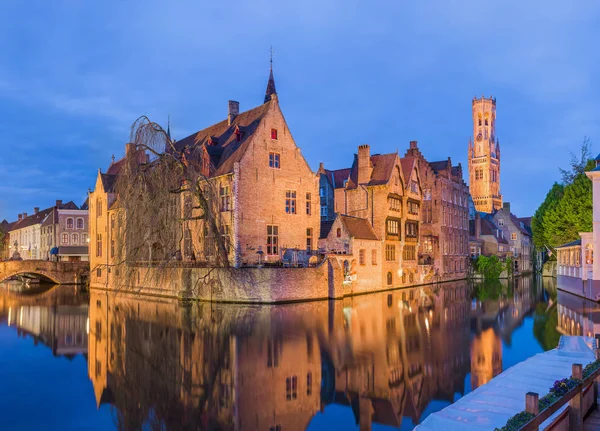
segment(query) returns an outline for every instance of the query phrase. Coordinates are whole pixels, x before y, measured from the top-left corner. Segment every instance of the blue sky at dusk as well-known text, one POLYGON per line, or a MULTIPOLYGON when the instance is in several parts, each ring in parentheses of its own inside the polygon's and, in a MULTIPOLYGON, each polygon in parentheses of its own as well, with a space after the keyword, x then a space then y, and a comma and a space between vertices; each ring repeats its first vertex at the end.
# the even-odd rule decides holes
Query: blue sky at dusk
POLYGON ((448 158, 463 164, 467 181, 467 145, 472 132, 471 101, 475 94, 497 97, 497 130, 502 152, 501 191, 517 216, 531 215, 553 182, 559 179, 558 166, 565 166, 586 135, 591 138, 594 153, 600 152, 600 3, 596 1, 424 1, 420 2, 298 1, 103 1, 26 1, 2 1, 0 9, 0 219, 15 220, 18 213, 51 206, 56 199, 84 202, 88 187, 93 187, 98 168, 107 169, 112 154, 122 156, 131 124, 141 113, 164 125, 169 114, 174 137, 179 139, 227 117, 227 99, 239 100, 242 111, 262 103, 268 74, 270 45, 275 46, 274 73, 281 106, 296 141, 314 171, 322 160, 330 169, 349 166, 358 144, 370 143, 372 152, 405 152, 410 140, 417 140, 424 155, 432 161, 448 158))

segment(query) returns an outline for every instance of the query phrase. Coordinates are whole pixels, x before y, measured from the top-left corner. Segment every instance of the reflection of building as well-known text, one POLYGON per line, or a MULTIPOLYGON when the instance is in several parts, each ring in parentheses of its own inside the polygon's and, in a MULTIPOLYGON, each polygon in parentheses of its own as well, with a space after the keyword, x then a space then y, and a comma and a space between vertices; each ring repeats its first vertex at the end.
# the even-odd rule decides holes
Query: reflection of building
POLYGON ((600 304, 581 297, 559 290, 557 296, 558 303, 557 310, 558 315, 557 324, 557 328, 560 333, 566 335, 586 336, 591 337, 600 332, 600 304))
POLYGON ((502 343, 500 337, 496 335, 493 328, 489 328, 474 338, 471 348, 471 383, 473 390, 488 382, 502 371, 502 343))

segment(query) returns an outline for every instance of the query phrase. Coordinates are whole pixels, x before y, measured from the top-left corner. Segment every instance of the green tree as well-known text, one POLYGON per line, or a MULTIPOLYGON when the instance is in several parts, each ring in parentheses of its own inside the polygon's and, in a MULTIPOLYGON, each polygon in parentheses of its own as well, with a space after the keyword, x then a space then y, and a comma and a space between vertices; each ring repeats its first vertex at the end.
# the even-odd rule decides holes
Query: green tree
POLYGON ((565 187, 563 197, 556 206, 545 212, 542 222, 542 226, 544 233, 544 238, 548 240, 549 245, 556 246, 576 240, 579 237, 578 232, 591 231, 592 227, 592 210, 593 206, 592 193, 592 183, 583 172, 575 177, 573 182, 565 187))
POLYGON ((555 182, 546 196, 545 200, 536 211, 531 222, 531 226, 533 233, 533 240, 534 244, 537 248, 541 248, 550 243, 544 230, 544 218, 547 212, 551 211, 557 207, 564 194, 564 185, 555 182))
POLYGON ((576 177, 589 169, 589 163, 592 157, 591 148, 591 143, 589 137, 584 137, 580 150, 580 155, 578 156, 571 152, 571 157, 569 169, 559 168, 562 178, 563 184, 569 184, 573 183, 576 177))

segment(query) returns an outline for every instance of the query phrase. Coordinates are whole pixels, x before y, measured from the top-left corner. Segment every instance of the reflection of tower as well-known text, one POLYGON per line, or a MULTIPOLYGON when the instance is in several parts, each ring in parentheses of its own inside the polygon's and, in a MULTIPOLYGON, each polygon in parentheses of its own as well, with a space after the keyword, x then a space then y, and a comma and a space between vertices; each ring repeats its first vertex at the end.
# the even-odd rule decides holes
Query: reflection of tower
POLYGON ((500 338, 494 332, 491 327, 483 332, 478 336, 474 338, 471 348, 471 384, 473 390, 482 385, 488 382, 502 371, 502 346, 500 338))
POLYGON ((472 102, 473 130, 473 141, 469 141, 469 158, 470 190, 476 210, 481 212, 490 213, 502 207, 502 197, 500 193, 500 151, 499 142, 495 133, 496 107, 496 100, 491 97, 487 99, 483 95, 481 99, 474 98, 472 102))

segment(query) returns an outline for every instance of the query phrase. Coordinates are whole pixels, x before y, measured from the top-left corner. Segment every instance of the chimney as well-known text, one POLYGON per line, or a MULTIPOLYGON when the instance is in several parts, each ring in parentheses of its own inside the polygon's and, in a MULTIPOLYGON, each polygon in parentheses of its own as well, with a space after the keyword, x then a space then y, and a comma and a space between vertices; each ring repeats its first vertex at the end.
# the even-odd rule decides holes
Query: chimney
POLYGON ((510 214, 510 203, 508 202, 504 202, 503 205, 503 210, 508 213, 510 214))
POLYGON ((34 214, 37 214, 39 211, 39 207, 34 207, 34 214))
POLYGON ((127 157, 134 154, 135 152, 135 144, 131 143, 129 143, 125 145, 126 147, 126 155, 127 157))
POLYGON ((228 103, 228 125, 231 125, 239 113, 239 102, 231 100, 229 100, 228 103))
POLYGON ((358 184, 365 184, 369 182, 372 173, 372 169, 370 157, 370 146, 367 144, 358 146, 358 161, 357 165, 358 169, 358 184))
POLYGON ((22 213, 18 214, 18 221, 21 221, 22 219, 22 214, 20 214, 22 213))
POLYGON ((27 213, 23 213, 23 219, 27 218, 27 213))
POLYGON ((60 208, 62 205, 62 200, 56 200, 56 203, 55 204, 57 208, 60 208))
POLYGON ((416 149, 417 147, 417 141, 410 141, 410 149, 416 149))

